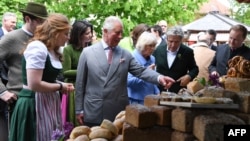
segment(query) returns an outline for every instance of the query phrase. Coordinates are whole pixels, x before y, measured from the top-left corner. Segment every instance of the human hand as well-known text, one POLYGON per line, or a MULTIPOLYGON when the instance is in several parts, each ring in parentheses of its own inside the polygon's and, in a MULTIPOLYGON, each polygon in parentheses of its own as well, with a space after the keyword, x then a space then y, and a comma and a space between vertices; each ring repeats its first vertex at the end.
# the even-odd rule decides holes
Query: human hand
POLYGON ((170 77, 161 75, 159 79, 160 83, 160 84, 164 86, 164 89, 168 89, 173 85, 171 84, 175 83, 175 80, 170 77))
POLYGON ((152 65, 148 66, 149 69, 155 70, 155 64, 150 64, 152 65))
POLYGON ((4 93, 0 98, 7 103, 10 104, 17 100, 17 95, 8 91, 4 92, 4 93))
POLYGON ((176 81, 179 82, 180 82, 180 86, 187 86, 187 84, 191 81, 191 77, 189 75, 185 75, 181 77, 176 81))
POLYGON ((68 94, 73 91, 75 90, 74 85, 71 83, 62 83, 63 87, 62 89, 62 93, 64 93, 68 94))
POLYGON ((213 71, 212 73, 211 71, 211 75, 214 75, 219 77, 220 76, 218 72, 217 71, 213 71))
POLYGON ((84 118, 83 113, 79 113, 81 114, 76 114, 76 118, 79 124, 82 125, 83 125, 84 122, 83 121, 84 118))

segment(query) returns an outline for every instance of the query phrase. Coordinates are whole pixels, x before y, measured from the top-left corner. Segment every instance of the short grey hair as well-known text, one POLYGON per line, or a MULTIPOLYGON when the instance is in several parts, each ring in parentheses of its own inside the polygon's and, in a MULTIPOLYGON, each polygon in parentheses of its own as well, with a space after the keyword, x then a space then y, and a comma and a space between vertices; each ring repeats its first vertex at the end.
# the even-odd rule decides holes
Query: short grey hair
POLYGON ((9 18, 10 17, 15 17, 16 19, 17 15, 15 13, 9 12, 7 12, 3 14, 2 21, 3 21, 9 18))
POLYGON ((166 34, 167 38, 169 36, 180 36, 182 39, 184 37, 184 33, 181 27, 182 26, 175 26, 170 28, 169 28, 166 34))
POLYGON ((146 45, 150 45, 154 44, 155 45, 157 44, 157 40, 156 35, 147 31, 144 31, 139 37, 136 45, 136 49, 140 52, 143 51, 146 45))
POLYGON ((114 23, 117 22, 118 22, 123 26, 122 20, 118 17, 116 16, 110 16, 106 18, 103 24, 103 29, 107 29, 109 31, 113 29, 114 27, 114 23))

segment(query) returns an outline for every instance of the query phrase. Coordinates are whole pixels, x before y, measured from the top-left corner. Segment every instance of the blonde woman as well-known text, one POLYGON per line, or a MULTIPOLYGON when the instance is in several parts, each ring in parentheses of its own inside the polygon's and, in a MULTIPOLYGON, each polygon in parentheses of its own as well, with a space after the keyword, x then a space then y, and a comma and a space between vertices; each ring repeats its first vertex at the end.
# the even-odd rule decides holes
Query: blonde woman
MULTIPOLYGON (((133 52, 132 54, 136 61, 141 65, 146 68, 148 68, 154 70, 155 70, 155 58, 152 54, 156 48, 157 40, 156 36, 152 33, 148 32, 143 32, 138 39, 136 46, 136 48, 133 52)), ((129 73, 128 77, 127 86, 129 100, 130 104, 144 104, 144 98, 146 95, 153 94, 159 94, 160 92, 156 84, 151 83, 143 80, 137 77, 136 77, 129 73)))

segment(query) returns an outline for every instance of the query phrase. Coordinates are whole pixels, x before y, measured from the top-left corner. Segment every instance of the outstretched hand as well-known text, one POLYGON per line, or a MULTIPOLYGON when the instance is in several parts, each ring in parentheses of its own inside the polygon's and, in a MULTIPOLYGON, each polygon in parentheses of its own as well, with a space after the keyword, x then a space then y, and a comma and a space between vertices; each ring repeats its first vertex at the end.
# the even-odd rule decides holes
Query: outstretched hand
POLYGON ((164 89, 168 89, 173 85, 171 84, 175 83, 175 80, 173 78, 166 76, 161 75, 159 79, 160 84, 164 86, 164 89))

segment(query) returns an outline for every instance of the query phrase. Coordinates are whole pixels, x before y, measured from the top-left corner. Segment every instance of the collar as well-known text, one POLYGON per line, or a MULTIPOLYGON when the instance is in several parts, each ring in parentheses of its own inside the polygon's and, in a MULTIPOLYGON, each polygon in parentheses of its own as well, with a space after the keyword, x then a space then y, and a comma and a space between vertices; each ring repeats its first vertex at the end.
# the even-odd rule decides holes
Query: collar
MULTIPOLYGON (((104 49, 105 50, 109 50, 110 47, 108 46, 106 42, 102 39, 101 38, 101 43, 104 49)), ((117 48, 117 46, 110 49, 114 50, 113 51, 117 48)))
POLYGON ((176 51, 172 52, 173 51, 168 50, 168 46, 167 48, 167 52, 173 55, 176 55, 180 48, 179 46, 176 51))
POLYGON ((22 30, 26 33, 31 36, 33 36, 33 33, 32 33, 27 30, 26 30, 24 26, 22 26, 22 30))
POLYGON ((243 42, 242 45, 240 47, 234 48, 230 47, 230 49, 234 51, 242 49, 245 45, 244 44, 243 42))
POLYGON ((4 35, 8 33, 8 32, 2 25, 2 30, 4 34, 4 35))
POLYGON ((106 50, 109 48, 105 41, 102 39, 101 40, 102 45, 105 51, 106 50))
POLYGON ((196 46, 194 47, 205 47, 209 48, 209 46, 204 42, 198 42, 196 46))
POLYGON ((152 55, 148 56, 151 58, 148 60, 146 60, 136 48, 133 52, 133 55, 137 60, 138 61, 142 64, 140 65, 147 66, 153 63, 152 59, 152 55))

